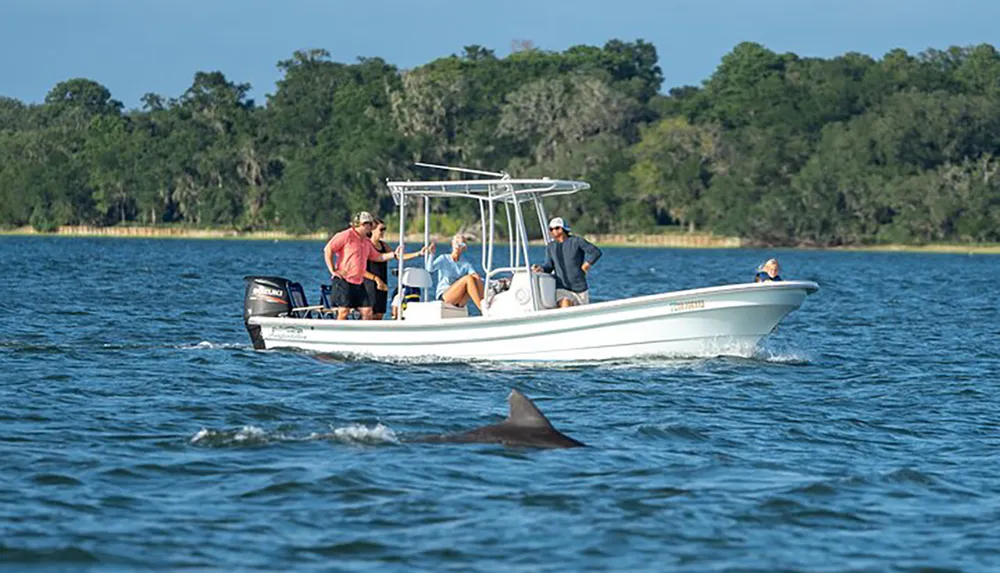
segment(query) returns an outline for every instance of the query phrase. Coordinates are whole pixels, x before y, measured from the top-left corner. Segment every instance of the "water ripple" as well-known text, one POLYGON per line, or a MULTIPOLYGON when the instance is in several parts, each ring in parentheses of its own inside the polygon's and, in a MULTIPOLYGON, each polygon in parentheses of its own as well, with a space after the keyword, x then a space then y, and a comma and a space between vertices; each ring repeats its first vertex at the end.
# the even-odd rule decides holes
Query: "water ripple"
MULTIPOLYGON (((18 270, 27 296, 20 305, 3 304, 0 332, 0 562, 14 570, 382 570, 893 571, 992 571, 1000 560, 1000 484, 995 459, 1000 447, 1000 351, 996 346, 1000 309, 994 302, 1000 267, 992 257, 783 251, 778 255, 790 275, 818 281, 823 288, 761 345, 742 354, 550 366, 426 361, 380 362, 302 353, 253 351, 240 321, 243 275, 258 272, 289 275, 310 286, 325 280, 318 243, 56 239, 0 237, 0 260, 18 270), (459 431, 503 420, 512 386, 531 395, 557 428, 591 446, 573 450, 538 451, 485 444, 409 444, 412 436, 459 431), (100 293, 66 307, 66 292, 100 293)), ((746 280, 765 251, 607 250, 592 275, 594 292, 633 294, 746 280)))

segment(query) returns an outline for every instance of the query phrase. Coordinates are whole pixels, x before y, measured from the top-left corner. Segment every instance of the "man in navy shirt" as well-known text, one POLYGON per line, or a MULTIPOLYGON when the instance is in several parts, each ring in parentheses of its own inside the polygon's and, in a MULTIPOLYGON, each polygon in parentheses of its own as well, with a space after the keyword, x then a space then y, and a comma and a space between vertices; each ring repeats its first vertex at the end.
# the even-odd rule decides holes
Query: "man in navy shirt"
POLYGON ((543 265, 533 265, 533 271, 549 273, 555 271, 556 285, 556 301, 561 308, 589 303, 589 289, 586 276, 592 266, 598 261, 602 254, 599 248, 582 238, 570 234, 570 228, 560 216, 549 221, 549 230, 553 240, 546 246, 546 259, 543 265))

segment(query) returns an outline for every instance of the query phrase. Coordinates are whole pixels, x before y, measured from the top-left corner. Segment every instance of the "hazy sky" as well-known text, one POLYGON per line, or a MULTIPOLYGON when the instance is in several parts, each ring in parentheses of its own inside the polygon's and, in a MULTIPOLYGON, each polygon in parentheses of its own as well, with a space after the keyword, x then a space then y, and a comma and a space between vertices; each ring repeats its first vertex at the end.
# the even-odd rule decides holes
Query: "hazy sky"
POLYGON ((913 52, 953 45, 1000 44, 1000 0, 987 0, 540 0, 0 0, 0 94, 38 103, 58 81, 83 76, 103 83, 130 108, 148 91, 175 98, 190 86, 195 71, 221 70, 233 81, 252 83, 254 97, 262 103, 280 75, 274 65, 300 48, 326 48, 336 61, 353 62, 357 56, 378 56, 405 69, 460 51, 464 45, 479 44, 506 56, 513 40, 529 40, 542 49, 561 50, 576 44, 603 45, 608 39, 643 39, 656 45, 665 77, 663 91, 678 85, 698 84, 712 73, 722 56, 740 41, 757 41, 776 51, 811 56, 834 56, 851 50, 878 56, 897 46, 913 52))

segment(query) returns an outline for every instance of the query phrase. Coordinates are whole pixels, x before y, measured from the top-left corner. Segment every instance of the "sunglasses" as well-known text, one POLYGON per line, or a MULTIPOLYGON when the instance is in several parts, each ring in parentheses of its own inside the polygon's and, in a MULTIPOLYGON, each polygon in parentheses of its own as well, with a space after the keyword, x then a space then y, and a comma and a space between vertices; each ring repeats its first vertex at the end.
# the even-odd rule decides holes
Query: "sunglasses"
POLYGON ((384 232, 388 229, 385 227, 380 227, 376 230, 382 231, 380 232, 384 232))

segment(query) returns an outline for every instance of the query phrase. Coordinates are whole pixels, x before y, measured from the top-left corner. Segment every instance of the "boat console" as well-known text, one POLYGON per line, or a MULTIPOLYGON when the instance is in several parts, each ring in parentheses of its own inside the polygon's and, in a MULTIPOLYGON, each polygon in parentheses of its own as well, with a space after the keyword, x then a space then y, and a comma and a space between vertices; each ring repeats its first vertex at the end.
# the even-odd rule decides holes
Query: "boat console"
POLYGON ((540 273, 521 268, 514 271, 508 288, 496 294, 489 292, 484 303, 484 315, 492 317, 503 316, 516 316, 534 312, 531 289, 533 285, 537 290, 541 309, 551 309, 557 307, 555 292, 555 277, 547 273, 540 273))

